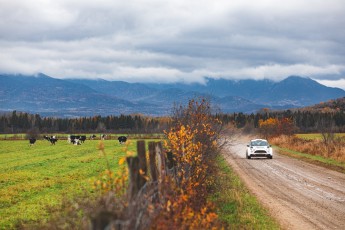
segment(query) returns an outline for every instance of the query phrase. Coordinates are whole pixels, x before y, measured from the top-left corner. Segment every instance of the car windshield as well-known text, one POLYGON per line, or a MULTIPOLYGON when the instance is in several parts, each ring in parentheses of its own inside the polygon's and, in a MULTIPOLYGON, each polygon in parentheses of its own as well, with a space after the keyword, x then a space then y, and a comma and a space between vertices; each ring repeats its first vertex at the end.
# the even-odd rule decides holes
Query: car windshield
POLYGON ((253 140, 255 141, 251 141, 251 146, 268 146, 268 142, 264 140, 253 140))

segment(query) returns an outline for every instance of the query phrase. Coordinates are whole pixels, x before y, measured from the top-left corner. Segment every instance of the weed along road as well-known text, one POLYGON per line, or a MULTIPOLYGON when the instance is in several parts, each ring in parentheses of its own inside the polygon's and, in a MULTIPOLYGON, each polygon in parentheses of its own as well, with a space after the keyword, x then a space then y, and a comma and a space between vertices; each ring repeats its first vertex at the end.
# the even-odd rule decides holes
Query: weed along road
POLYGON ((273 159, 260 158, 246 159, 245 151, 250 139, 242 137, 235 143, 224 148, 224 155, 228 162, 239 175, 245 183, 249 189, 279 222, 283 229, 345 229, 345 174, 337 172, 317 166, 295 159, 284 156, 274 152, 273 159))

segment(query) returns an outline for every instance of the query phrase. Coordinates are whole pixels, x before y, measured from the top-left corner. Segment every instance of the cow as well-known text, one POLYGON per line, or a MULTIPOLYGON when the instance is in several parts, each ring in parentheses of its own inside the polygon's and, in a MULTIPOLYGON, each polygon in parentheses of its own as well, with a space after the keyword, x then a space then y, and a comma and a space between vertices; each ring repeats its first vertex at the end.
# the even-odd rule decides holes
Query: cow
POLYGON ((50 136, 50 137, 45 135, 43 138, 48 141, 53 145, 55 145, 55 143, 59 140, 55 137, 57 136, 50 136))
POLYGON ((83 144, 86 139, 86 136, 84 135, 69 135, 68 139, 68 143, 71 143, 75 145, 80 145, 82 142, 83 144))
POLYGON ((79 140, 80 136, 74 135, 69 135, 68 137, 68 141, 67 139, 68 143, 70 143, 75 144, 79 142, 79 140))
POLYGON ((102 134, 101 136, 101 140, 105 140, 107 136, 106 134, 102 134))
POLYGON ((55 144, 58 140, 55 136, 51 136, 49 139, 49 141, 50 141, 52 145, 56 145, 55 144))
POLYGON ((45 135, 43 138, 48 141, 50 141, 50 137, 49 137, 45 135))
POLYGON ((122 144, 126 142, 127 141, 127 137, 125 136, 119 136, 118 139, 119 143, 122 144))
POLYGON ((36 141, 36 139, 34 138, 30 138, 29 141, 30 146, 34 145, 36 141))
POLYGON ((76 139, 74 139, 70 142, 74 145, 81 145, 80 139, 74 138, 76 139))
POLYGON ((88 139, 93 140, 96 138, 96 137, 97 136, 93 134, 89 136, 91 137, 88 139))
POLYGON ((79 139, 81 143, 84 143, 85 139, 86 141, 86 136, 85 135, 81 135, 79 139))

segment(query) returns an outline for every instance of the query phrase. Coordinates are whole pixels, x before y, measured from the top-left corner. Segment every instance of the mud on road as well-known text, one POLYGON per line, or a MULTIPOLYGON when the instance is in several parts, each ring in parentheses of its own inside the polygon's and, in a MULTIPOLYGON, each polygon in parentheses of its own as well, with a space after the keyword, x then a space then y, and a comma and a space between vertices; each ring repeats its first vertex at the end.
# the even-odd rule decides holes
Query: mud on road
POLYGON ((273 159, 259 158, 246 159, 245 152, 250 139, 249 137, 242 137, 234 143, 225 147, 223 153, 227 161, 238 174, 245 183, 248 188, 269 211, 272 216, 277 219, 283 229, 345 229, 345 174, 337 172, 282 155, 274 151, 273 159))

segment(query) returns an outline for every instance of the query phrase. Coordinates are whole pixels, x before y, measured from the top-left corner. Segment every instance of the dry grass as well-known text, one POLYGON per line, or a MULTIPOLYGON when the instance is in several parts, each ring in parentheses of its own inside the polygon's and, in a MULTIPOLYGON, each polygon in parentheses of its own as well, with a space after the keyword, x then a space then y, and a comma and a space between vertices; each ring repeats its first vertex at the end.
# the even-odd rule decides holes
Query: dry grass
POLYGON ((300 138, 296 136, 287 136, 283 135, 276 137, 270 139, 270 142, 275 145, 292 150, 303 153, 312 154, 310 155, 320 156, 333 159, 337 161, 345 163, 345 137, 338 137, 328 143, 326 143, 319 138, 311 139, 300 138))

